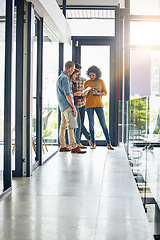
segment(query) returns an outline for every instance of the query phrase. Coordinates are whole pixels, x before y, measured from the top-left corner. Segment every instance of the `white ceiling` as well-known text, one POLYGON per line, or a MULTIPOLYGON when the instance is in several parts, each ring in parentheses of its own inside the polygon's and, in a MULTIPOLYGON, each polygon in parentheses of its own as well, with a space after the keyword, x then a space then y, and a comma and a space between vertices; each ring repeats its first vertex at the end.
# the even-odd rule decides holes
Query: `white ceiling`
MULTIPOLYGON (((125 0, 66 0, 66 5, 81 5, 88 6, 92 5, 93 7, 93 5, 100 6, 117 6, 119 2, 121 8, 124 8, 125 6, 125 0)), ((59 5, 63 5, 63 0, 56 0, 59 5)))

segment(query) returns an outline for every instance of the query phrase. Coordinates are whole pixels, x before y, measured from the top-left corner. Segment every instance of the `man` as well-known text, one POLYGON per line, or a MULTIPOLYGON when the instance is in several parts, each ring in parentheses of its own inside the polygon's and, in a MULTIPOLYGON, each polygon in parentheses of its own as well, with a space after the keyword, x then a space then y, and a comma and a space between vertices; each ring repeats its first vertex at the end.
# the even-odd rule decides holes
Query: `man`
POLYGON ((56 85, 58 102, 61 113, 61 122, 59 131, 60 151, 61 152, 66 152, 70 151, 73 153, 86 153, 86 151, 82 151, 77 145, 74 136, 74 129, 69 128, 69 112, 72 112, 73 116, 75 116, 76 118, 77 112, 74 103, 73 97, 72 86, 69 77, 73 72, 75 68, 75 66, 74 62, 70 61, 68 61, 65 65, 65 70, 61 72, 60 76, 58 78, 56 85), (70 141, 71 151, 70 149, 66 147, 65 136, 65 130, 68 129, 69 143, 70 141))
MULTIPOLYGON (((91 138, 89 133, 84 125, 85 113, 85 98, 78 98, 78 107, 81 119, 81 135, 83 134, 88 141, 90 146, 92 146, 91 138)), ((77 91, 82 92, 84 89, 84 84, 86 80, 86 79, 82 77, 81 78, 80 74, 77 80, 77 91)), ((81 73, 81 68, 82 68, 80 64, 78 63, 75 64, 76 69, 78 69, 81 73)))

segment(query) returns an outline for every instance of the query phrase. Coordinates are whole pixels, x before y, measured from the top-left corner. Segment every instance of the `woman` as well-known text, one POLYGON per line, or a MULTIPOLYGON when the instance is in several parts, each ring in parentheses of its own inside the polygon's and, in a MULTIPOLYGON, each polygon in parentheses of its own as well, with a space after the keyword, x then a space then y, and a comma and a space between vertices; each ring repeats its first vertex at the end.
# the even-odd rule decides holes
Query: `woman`
MULTIPOLYGON (((77 112, 77 118, 78 124, 78 128, 75 129, 75 139, 78 147, 80 148, 84 148, 84 149, 88 147, 84 146, 80 143, 81 131, 81 119, 80 114, 78 108, 78 98, 83 98, 83 96, 82 92, 78 91, 77 90, 77 85, 76 81, 80 73, 81 72, 77 69, 75 69, 73 73, 72 74, 71 76, 70 74, 71 85, 72 83, 72 89, 74 97, 74 104, 76 108, 77 112)), ((68 143, 68 139, 67 139, 68 137, 66 133, 66 143, 67 143, 68 143)), ((69 147, 68 144, 65 145, 67 145, 67 147, 69 147)))
POLYGON ((89 129, 91 137, 92 144, 91 149, 95 149, 96 147, 94 129, 94 111, 95 111, 97 115, 104 134, 106 139, 107 144, 107 148, 111 150, 114 150, 110 143, 110 138, 107 127, 106 123, 103 109, 102 96, 104 96, 108 93, 107 92, 104 81, 101 79, 101 75, 102 75, 101 71, 97 66, 93 66, 87 69, 87 75, 90 79, 91 80, 87 80, 84 85, 86 89, 87 86, 92 87, 86 96, 86 103, 85 105, 88 116, 89 122, 89 129))

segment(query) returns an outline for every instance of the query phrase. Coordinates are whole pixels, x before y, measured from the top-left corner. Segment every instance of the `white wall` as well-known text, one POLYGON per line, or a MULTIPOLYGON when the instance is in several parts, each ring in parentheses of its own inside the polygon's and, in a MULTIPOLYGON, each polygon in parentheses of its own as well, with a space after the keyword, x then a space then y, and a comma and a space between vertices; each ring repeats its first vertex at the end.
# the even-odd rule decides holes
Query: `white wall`
POLYGON ((47 24, 50 29, 58 39, 60 42, 69 43, 70 45, 71 41, 71 31, 70 27, 58 5, 56 1, 54 0, 32 0, 27 2, 32 2, 34 6, 34 8, 39 15, 44 18, 44 22, 47 24))

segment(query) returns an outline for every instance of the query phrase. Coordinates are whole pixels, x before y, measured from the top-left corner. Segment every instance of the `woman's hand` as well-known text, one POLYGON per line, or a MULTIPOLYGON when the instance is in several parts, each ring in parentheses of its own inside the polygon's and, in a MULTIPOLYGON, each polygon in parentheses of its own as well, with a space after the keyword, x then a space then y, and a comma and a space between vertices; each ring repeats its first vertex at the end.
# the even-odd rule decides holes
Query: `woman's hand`
POLYGON ((92 91, 93 96, 94 95, 98 95, 98 94, 97 90, 93 88, 92 91))
POLYGON ((83 96, 84 96, 88 94, 90 90, 91 88, 87 85, 86 85, 84 90, 83 91, 82 97, 83 96), (88 90, 87 91, 88 86, 90 89, 88 90))
POLYGON ((102 96, 104 94, 102 92, 98 92, 96 89, 92 89, 92 94, 98 96, 102 96))
POLYGON ((76 92, 75 91, 74 96, 82 96, 82 92, 76 92))

